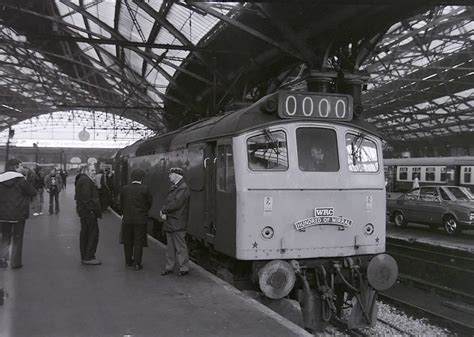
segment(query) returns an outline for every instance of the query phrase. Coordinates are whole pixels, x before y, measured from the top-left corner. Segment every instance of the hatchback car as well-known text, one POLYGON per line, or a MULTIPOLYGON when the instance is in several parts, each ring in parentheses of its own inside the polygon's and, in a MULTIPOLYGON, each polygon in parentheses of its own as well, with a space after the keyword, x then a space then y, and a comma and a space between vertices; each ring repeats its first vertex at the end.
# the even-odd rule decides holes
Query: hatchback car
POLYGON ((402 195, 396 199, 387 199, 387 212, 389 219, 398 227, 406 227, 409 222, 429 225, 433 230, 442 225, 445 231, 448 235, 455 235, 459 233, 464 229, 470 227, 474 230, 474 197, 469 190, 463 187, 455 186, 422 186, 402 195))

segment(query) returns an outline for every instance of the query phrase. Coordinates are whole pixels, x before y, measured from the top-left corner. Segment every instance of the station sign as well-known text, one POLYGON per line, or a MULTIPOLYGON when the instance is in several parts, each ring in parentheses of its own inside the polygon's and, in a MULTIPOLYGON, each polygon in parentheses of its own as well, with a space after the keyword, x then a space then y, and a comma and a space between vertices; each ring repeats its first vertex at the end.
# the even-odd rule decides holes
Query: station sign
POLYGON ((278 115, 282 118, 312 118, 319 119, 342 120, 348 121, 353 119, 353 99, 351 95, 307 92, 294 92, 281 92, 279 96, 278 109, 278 115))

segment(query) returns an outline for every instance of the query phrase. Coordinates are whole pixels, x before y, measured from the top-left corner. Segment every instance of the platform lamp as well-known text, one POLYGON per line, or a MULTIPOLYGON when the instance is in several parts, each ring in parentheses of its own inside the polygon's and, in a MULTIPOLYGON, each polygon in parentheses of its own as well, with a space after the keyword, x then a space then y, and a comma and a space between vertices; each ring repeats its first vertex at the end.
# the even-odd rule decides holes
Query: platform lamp
POLYGON ((15 131, 15 130, 10 127, 12 126, 9 126, 8 138, 7 139, 6 148, 5 163, 7 163, 9 159, 9 155, 10 139, 14 137, 15 131))

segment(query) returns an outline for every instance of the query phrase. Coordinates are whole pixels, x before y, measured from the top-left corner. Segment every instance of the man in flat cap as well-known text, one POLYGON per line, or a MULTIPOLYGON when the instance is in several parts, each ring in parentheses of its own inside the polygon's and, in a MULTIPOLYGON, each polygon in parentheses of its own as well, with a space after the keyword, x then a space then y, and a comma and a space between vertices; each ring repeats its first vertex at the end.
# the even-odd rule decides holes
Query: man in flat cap
POLYGON ((179 268, 178 276, 183 276, 189 274, 189 260, 188 251, 185 239, 186 233, 186 228, 188 217, 190 191, 183 179, 183 170, 180 168, 171 168, 169 171, 169 178, 172 184, 160 212, 160 216, 164 221, 164 231, 166 232, 167 240, 166 264, 164 269, 161 274, 166 275, 171 274, 176 266, 176 261, 179 268))

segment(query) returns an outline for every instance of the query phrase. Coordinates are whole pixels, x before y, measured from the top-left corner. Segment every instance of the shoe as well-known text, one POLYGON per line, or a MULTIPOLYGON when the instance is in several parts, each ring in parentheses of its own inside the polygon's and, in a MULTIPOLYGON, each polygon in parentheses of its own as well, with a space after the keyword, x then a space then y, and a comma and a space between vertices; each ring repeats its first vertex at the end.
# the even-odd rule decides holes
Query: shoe
POLYGON ((0 262, 0 268, 7 268, 8 266, 8 264, 5 260, 1 259, 0 262))
POLYGON ((184 276, 189 274, 189 271, 180 271, 178 274, 178 276, 184 276))
POLYGON ((136 265, 135 266, 135 270, 138 271, 144 268, 143 267, 143 266, 138 264, 136 265))
POLYGON ((133 259, 131 260, 127 262, 126 261, 126 266, 130 267, 134 265, 134 260, 133 259))
POLYGON ((173 272, 172 270, 168 270, 166 269, 162 271, 161 274, 163 276, 165 276, 173 273, 173 272))
POLYGON ((18 269, 22 268, 22 265, 17 265, 19 266, 11 266, 11 269, 18 269))
POLYGON ((39 212, 39 215, 43 215, 43 212, 39 212))
POLYGON ((40 214, 36 212, 32 214, 34 215, 32 216, 38 216, 40 214))
POLYGON ((99 260, 95 259, 90 259, 92 260, 82 260, 82 263, 88 265, 100 265, 103 263, 99 260))

